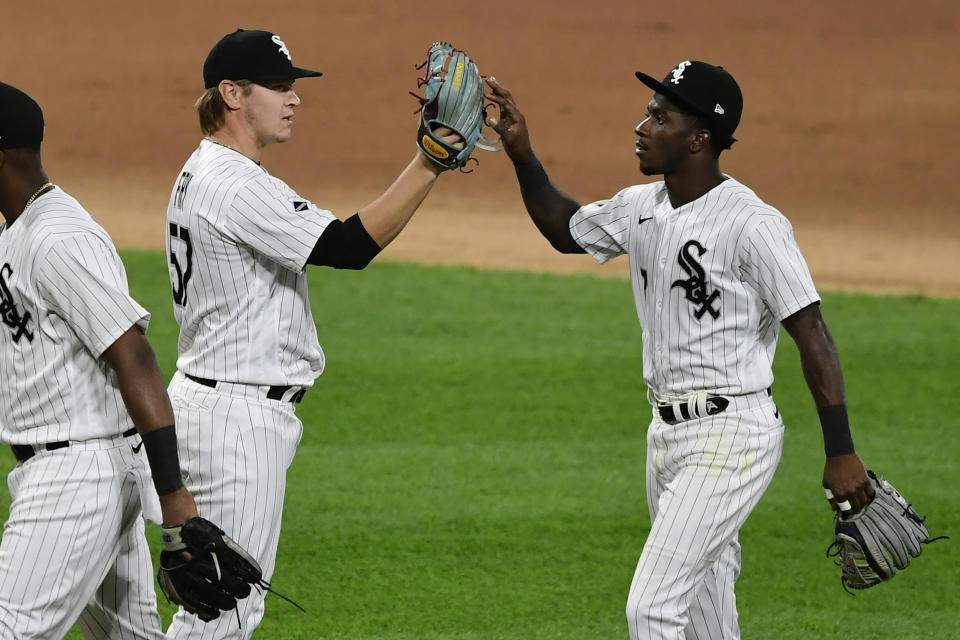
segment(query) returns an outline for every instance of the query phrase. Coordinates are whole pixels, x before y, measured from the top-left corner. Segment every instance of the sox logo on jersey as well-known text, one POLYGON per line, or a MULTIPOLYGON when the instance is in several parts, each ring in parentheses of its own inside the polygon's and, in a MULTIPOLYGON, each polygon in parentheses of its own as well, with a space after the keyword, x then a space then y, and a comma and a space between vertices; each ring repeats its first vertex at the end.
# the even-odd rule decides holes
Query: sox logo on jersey
POLYGON ((2 300, 0 304, 0 315, 4 324, 13 329, 13 339, 15 343, 19 343, 21 337, 26 337, 29 342, 33 341, 35 335, 26 327, 31 318, 31 314, 27 310, 21 317, 15 301, 7 285, 7 278, 12 275, 12 267, 6 262, 0 269, 0 296, 2 300))
POLYGON ((718 395, 753 393, 767 389, 774 380, 769 364, 775 354, 779 320, 819 299, 807 267, 797 247, 788 220, 731 177, 700 198, 676 209, 671 205, 663 182, 627 187, 611 199, 584 205, 570 220, 571 235, 594 258, 602 262, 629 253, 637 316, 643 328, 643 363, 645 383, 657 394, 676 397, 702 388, 718 395), (762 316, 772 313, 774 322, 762 316))
POLYGON ((679 265, 689 276, 686 280, 678 279, 671 284, 671 288, 678 287, 683 288, 686 293, 685 298, 695 305, 699 305, 694 314, 698 321, 707 311, 715 319, 719 317, 721 311, 713 308, 713 302, 721 295, 717 290, 708 293, 706 275, 704 270, 697 258, 692 255, 691 251, 695 249, 700 257, 708 250, 695 240, 689 240, 680 251, 678 258, 679 265))

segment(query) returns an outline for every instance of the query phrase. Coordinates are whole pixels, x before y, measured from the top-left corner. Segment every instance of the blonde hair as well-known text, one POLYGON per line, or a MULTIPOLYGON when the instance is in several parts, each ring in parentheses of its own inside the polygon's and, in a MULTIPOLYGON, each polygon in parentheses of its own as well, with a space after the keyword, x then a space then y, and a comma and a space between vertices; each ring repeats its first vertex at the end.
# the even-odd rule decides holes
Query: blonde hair
MULTIPOLYGON (((197 100, 195 105, 199 118, 201 131, 205 135, 211 135, 221 128, 224 124, 227 107, 219 90, 219 86, 208 88, 197 100)), ((238 80, 234 83, 242 88, 244 97, 249 95, 252 90, 253 81, 248 80, 238 80)))

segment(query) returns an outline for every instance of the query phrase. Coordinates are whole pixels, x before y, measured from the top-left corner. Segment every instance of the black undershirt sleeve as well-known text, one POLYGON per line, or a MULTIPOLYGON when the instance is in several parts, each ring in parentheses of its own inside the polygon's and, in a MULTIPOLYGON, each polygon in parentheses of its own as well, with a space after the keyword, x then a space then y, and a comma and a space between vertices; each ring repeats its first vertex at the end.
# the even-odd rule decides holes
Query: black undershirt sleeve
POLYGON ((381 251, 381 247, 374 241, 364 227, 357 213, 342 222, 338 220, 331 222, 318 239, 306 263, 318 266, 328 266, 340 269, 349 269, 360 270, 367 266, 374 257, 381 251))

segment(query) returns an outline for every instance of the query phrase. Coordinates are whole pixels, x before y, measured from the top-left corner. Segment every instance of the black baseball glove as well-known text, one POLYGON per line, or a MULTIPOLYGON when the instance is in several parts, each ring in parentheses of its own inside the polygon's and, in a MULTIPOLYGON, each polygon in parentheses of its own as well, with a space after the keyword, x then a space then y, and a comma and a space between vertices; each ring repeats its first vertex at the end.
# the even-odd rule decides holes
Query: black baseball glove
POLYGON ((837 563, 842 569, 841 582, 846 589, 866 589, 892 578, 898 569, 905 569, 912 559, 921 555, 922 545, 947 536, 931 539, 924 520, 889 482, 878 476, 872 471, 866 471, 875 489, 874 498, 857 513, 840 510, 835 514, 833 526, 834 539, 827 552, 828 557, 839 557, 837 563))
POLYGON ((269 586, 263 579, 261 567, 248 553, 213 523, 201 517, 194 517, 179 526, 162 526, 163 544, 157 581, 168 599, 206 622, 217 618, 221 611, 236 609, 237 600, 249 596, 252 585, 262 589, 269 586), (187 561, 182 554, 185 550, 191 557, 187 561))

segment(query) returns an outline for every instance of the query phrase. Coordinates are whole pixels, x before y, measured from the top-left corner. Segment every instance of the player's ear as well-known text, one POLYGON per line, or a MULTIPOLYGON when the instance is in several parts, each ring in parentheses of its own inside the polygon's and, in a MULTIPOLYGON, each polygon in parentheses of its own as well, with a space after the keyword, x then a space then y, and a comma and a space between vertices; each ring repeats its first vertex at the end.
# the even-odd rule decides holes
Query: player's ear
POLYGON ((709 149, 712 134, 709 129, 703 128, 698 128, 694 130, 690 143, 690 149, 691 153, 697 153, 705 149, 709 149))
POLYGON ((242 88, 234 82, 230 80, 222 80, 218 87, 219 92, 226 107, 231 110, 239 110, 241 102, 241 97, 243 93, 242 88))

